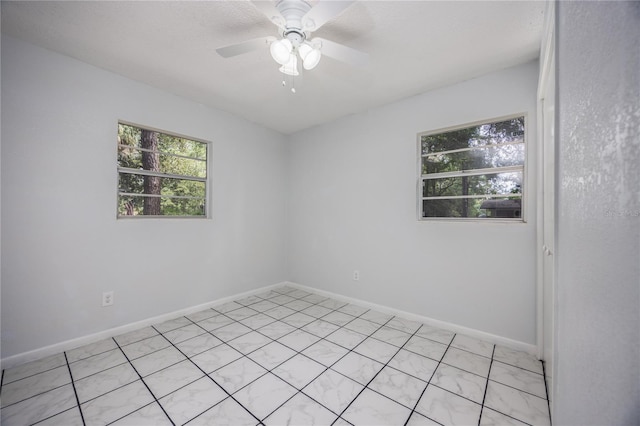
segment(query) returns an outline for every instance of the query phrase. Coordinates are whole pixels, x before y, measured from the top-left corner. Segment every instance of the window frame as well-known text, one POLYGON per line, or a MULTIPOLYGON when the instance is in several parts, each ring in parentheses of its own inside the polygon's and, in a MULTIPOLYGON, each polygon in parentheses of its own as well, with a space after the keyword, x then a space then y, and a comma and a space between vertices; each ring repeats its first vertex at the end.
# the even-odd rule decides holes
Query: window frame
MULTIPOLYGON (((149 171, 145 173, 143 170, 126 168, 119 165, 118 158, 118 150, 120 144, 116 143, 115 158, 116 167, 115 180, 115 190, 116 194, 115 213, 117 220, 144 219, 212 219, 211 175, 213 143, 210 141, 174 132, 164 130, 154 127, 140 124, 126 120, 118 119, 116 129, 116 141, 118 138, 118 125, 124 125, 164 134, 173 137, 185 139, 205 144, 206 146, 206 177, 204 178, 149 171), (119 203, 121 195, 133 195, 130 193, 120 193, 119 177, 122 169, 127 171, 125 173, 132 174, 154 176, 195 181, 203 182, 205 186, 204 207, 204 215, 121 215, 119 212, 119 203)), ((164 196, 164 198, 170 198, 183 199, 187 198, 196 199, 201 199, 200 197, 180 196, 164 196)), ((160 152, 160 155, 166 155, 181 158, 193 158, 176 154, 160 152)), ((150 150, 136 147, 135 149, 142 151, 150 151, 150 150)), ((143 194, 132 194, 135 196, 146 196, 143 194)))
MULTIPOLYGON (((528 176, 527 176, 529 156, 529 121, 527 112, 521 112, 508 115, 484 119, 453 126, 420 132, 417 135, 417 179, 416 183, 417 207, 416 213, 418 222, 436 222, 440 221, 515 224, 522 224, 527 223, 527 209, 529 194, 528 176), (422 137, 435 135, 509 120, 520 117, 524 119, 524 134, 522 143, 524 147, 524 160, 522 166, 507 166, 499 168, 471 169, 465 172, 442 172, 439 177, 470 176, 479 174, 504 173, 511 171, 522 171, 521 208, 521 216, 517 218, 507 218, 501 217, 491 218, 469 217, 423 217, 423 200, 429 198, 423 196, 423 183, 426 175, 422 174, 423 161, 422 146, 422 137)), ((483 195, 474 197, 454 196, 446 197, 447 199, 462 198, 482 198, 487 197, 483 195)), ((469 148, 447 151, 445 152, 465 151, 469 148)))

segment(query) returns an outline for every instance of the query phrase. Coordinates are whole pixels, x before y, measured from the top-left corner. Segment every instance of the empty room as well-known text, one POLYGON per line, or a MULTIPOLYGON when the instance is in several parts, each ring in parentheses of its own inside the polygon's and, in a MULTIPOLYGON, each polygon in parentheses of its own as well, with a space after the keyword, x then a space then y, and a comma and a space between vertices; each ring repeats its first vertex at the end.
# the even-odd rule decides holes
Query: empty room
POLYGON ((1 425, 552 425, 639 425, 640 417, 640 2, 281 0, 189 1, 1 1, 0 280, 1 425))

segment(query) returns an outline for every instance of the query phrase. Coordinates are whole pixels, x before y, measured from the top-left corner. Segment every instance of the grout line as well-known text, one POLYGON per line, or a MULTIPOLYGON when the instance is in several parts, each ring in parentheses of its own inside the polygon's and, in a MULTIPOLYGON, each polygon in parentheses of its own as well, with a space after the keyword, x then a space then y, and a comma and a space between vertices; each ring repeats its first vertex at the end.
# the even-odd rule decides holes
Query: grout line
MULTIPOLYGON (((116 343, 116 344, 131 366, 139 377, 141 381, 150 393, 154 400, 158 404, 169 420, 171 424, 175 426, 175 424, 163 407, 159 402, 158 398, 156 396, 149 387, 141 375, 118 343, 115 339, 113 339, 116 343)), ((116 421, 125 417, 149 405, 147 404, 115 420, 116 421)))
MULTIPOLYGON (((430 384, 432 379, 439 367, 446 354, 454 340, 457 333, 454 334, 446 349, 433 372, 427 383, 420 396, 417 400, 409 416, 403 425, 406 426, 416 410, 416 408, 430 384)), ((430 420, 435 421, 429 417, 420 413, 419 413, 430 420)))
POLYGON ((487 374, 487 379, 485 383, 485 388, 483 398, 481 405, 480 415, 478 419, 478 426, 480 426, 480 424, 482 417, 485 404, 486 396, 488 390, 489 380, 490 375, 492 366, 493 365, 495 350, 496 346, 494 345, 492 353, 491 360, 488 373, 487 374))
POLYGON ((77 406, 81 416, 81 418, 83 425, 87 425, 86 424, 84 417, 79 399, 75 385, 75 381, 74 381, 72 372, 67 357, 66 352, 63 352, 65 359, 66 365, 68 369, 74 393, 75 398, 77 403, 77 406))

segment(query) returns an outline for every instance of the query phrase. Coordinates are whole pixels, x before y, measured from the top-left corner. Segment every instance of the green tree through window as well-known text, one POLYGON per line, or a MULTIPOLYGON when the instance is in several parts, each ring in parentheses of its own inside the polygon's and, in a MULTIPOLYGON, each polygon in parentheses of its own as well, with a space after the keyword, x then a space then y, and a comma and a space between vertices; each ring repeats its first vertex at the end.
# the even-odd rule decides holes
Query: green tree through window
POLYGON ((118 123, 118 173, 119 179, 118 202, 118 217, 145 216, 177 216, 202 217, 206 216, 207 198, 207 143, 135 126, 128 124, 118 123))

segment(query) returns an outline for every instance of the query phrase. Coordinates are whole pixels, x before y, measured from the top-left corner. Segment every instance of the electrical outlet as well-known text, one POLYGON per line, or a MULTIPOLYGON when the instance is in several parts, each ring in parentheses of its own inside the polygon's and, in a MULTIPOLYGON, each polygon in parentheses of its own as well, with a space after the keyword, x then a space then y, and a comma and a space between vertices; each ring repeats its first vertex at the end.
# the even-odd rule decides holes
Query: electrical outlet
POLYGON ((102 296, 102 306, 104 307, 113 305, 114 301, 114 294, 113 290, 108 292, 104 292, 102 296))
POLYGON ((359 281, 360 277, 359 271, 358 270, 354 270, 353 273, 353 280, 355 281, 359 281))

